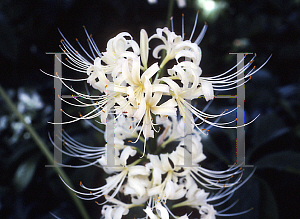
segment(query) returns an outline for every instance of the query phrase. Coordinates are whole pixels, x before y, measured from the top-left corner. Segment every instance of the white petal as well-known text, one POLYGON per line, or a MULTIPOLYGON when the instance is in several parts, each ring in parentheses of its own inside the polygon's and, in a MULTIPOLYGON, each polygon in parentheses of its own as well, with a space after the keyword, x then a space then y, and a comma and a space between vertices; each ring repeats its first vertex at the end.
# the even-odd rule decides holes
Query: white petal
POLYGON ((135 118, 139 121, 140 120, 144 117, 146 110, 146 103, 144 99, 143 98, 138 106, 138 109, 137 110, 133 116, 135 118))
POLYGON ((169 214, 166 208, 165 208, 160 204, 162 203, 157 203, 155 207, 161 219, 169 219, 169 214))
POLYGON ((181 89, 180 89, 179 85, 172 80, 168 78, 164 77, 162 78, 161 79, 161 80, 168 84, 171 88, 175 94, 175 98, 179 98, 178 97, 181 93, 181 89))
POLYGON ((125 215, 127 209, 127 214, 128 213, 128 209, 123 208, 125 207, 120 206, 120 207, 117 208, 114 214, 114 215, 113 219, 121 219, 123 214, 124 215, 125 215))
POLYGON ((143 77, 145 78, 144 83, 144 85, 145 99, 146 103, 147 103, 151 105, 150 102, 152 98, 152 85, 147 76, 143 77))
POLYGON ((153 93, 158 92, 169 93, 169 87, 167 85, 163 84, 152 84, 152 91, 153 93))
POLYGON ((128 61, 124 61, 126 62, 123 62, 122 67, 122 74, 125 76, 123 76, 125 81, 129 84, 131 85, 135 85, 134 79, 133 81, 131 74, 132 75, 129 69, 128 65, 128 61))
POLYGON ((159 54, 158 53, 162 50, 165 49, 166 51, 167 47, 164 45, 160 45, 158 46, 154 49, 152 54, 154 58, 159 59, 162 57, 157 55, 159 54))
POLYGON ((212 99, 214 99, 214 93, 213 89, 212 84, 211 82, 206 82, 208 81, 201 80, 201 84, 203 93, 205 97, 206 101, 208 101, 212 99))
POLYGON ((142 77, 142 81, 146 80, 144 79, 145 77, 150 78, 160 69, 157 62, 153 64, 143 73, 142 77))
POLYGON ((149 44, 147 32, 146 32, 143 28, 140 33, 140 38, 141 60, 144 67, 145 68, 147 68, 148 57, 149 49, 149 44))
POLYGON ((107 206, 105 213, 105 219, 112 219, 112 212, 113 210, 111 206, 107 206))
POLYGON ((134 166, 132 166, 128 168, 129 170, 128 176, 141 175, 148 176, 150 174, 150 170, 144 166, 138 165, 134 166))
POLYGON ((135 155, 137 151, 132 149, 130 148, 132 147, 127 146, 122 152, 120 158, 120 164, 126 166, 127 164, 127 159, 130 157, 128 156, 133 156, 135 155))
POLYGON ((150 216, 150 219, 158 219, 156 215, 154 215, 154 214, 149 206, 147 206, 146 209, 143 209, 146 213, 149 218, 150 216))
POLYGON ((153 185, 157 185, 161 184, 162 178, 161 176, 162 174, 161 170, 158 168, 154 168, 152 174, 153 185))
POLYGON ((139 58, 134 58, 132 62, 132 78, 136 86, 137 84, 137 86, 141 83, 140 76, 140 58, 138 57, 139 58))

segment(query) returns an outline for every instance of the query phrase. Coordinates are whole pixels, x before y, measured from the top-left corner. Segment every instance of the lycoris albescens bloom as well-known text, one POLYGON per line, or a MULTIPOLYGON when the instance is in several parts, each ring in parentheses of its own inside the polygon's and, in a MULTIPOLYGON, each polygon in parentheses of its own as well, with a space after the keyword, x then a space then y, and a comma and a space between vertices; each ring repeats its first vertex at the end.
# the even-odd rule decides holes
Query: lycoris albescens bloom
MULTIPOLYGON (((86 81, 101 93, 98 97, 80 93, 64 83, 64 79, 60 78, 63 84, 77 96, 81 97, 81 100, 75 99, 79 104, 69 104, 82 107, 95 107, 95 109, 84 115, 77 117, 67 114, 73 120, 62 123, 65 124, 84 119, 101 118, 101 123, 106 124, 109 113, 117 117, 124 115, 129 118, 133 118, 137 123, 137 127, 141 126, 139 135, 143 134, 145 139, 153 138, 156 125, 153 121, 153 116, 158 115, 162 117, 177 115, 177 110, 184 119, 187 111, 193 114, 200 122, 196 124, 193 118, 189 117, 190 122, 202 132, 206 132, 198 128, 204 123, 217 127, 228 128, 235 120, 225 123, 218 123, 211 121, 217 118, 231 113, 237 109, 222 112, 221 114, 213 115, 205 113, 193 106, 189 101, 203 96, 207 102, 214 98, 214 91, 224 91, 236 88, 238 82, 242 80, 248 81, 265 63, 259 69, 252 68, 242 79, 236 80, 237 76, 244 73, 253 63, 254 57, 246 64, 242 70, 236 72, 228 71, 217 76, 209 77, 202 76, 202 71, 199 67, 202 55, 199 45, 207 28, 206 24, 195 41, 191 42, 195 27, 189 40, 184 40, 184 34, 178 35, 166 28, 157 28, 156 33, 149 38, 147 32, 142 29, 140 33, 140 47, 128 32, 123 32, 108 41, 106 52, 100 52, 91 36, 87 35, 91 56, 78 41, 80 46, 90 61, 78 52, 63 36, 61 47, 68 59, 63 64, 79 72, 87 74, 86 81), (152 49, 152 55, 158 62, 149 63, 149 42, 156 39, 162 43, 152 49), (161 71, 167 64, 171 65, 167 70, 167 76, 161 71), (158 55, 161 50, 166 50, 166 56, 162 58, 158 55), (82 101, 90 99, 91 103, 86 103, 82 101)), ((67 100, 60 98, 65 102, 69 103, 67 100)))
POLYGON ((240 166, 235 166, 223 171, 214 171, 203 168, 200 163, 207 158, 203 153, 203 146, 201 142, 201 134, 208 134, 207 130, 201 128, 203 124, 221 128, 238 128, 232 125, 236 120, 225 123, 220 123, 212 121, 229 114, 237 109, 225 110, 220 114, 212 115, 204 112, 192 105, 190 101, 203 96, 206 101, 213 100, 215 91, 230 90, 242 85, 240 81, 246 81, 262 67, 250 69, 247 74, 243 74, 252 64, 256 55, 239 71, 233 71, 234 67, 228 71, 214 77, 205 77, 202 73, 200 66, 202 55, 199 45, 206 31, 206 23, 195 41, 192 40, 197 21, 197 17, 190 39, 185 39, 183 24, 181 35, 177 35, 174 31, 167 28, 157 28, 156 33, 149 37, 145 30, 141 29, 139 43, 127 32, 120 33, 108 41, 106 51, 101 53, 93 39, 86 31, 90 53, 78 42, 84 54, 80 54, 67 40, 62 33, 61 48, 67 57, 63 64, 74 70, 85 74, 86 78, 82 79, 98 91, 99 95, 82 94, 66 84, 64 80, 73 80, 58 77, 64 85, 79 98, 75 98, 76 104, 60 98, 65 102, 78 107, 94 107, 91 111, 78 117, 67 114, 72 120, 62 123, 66 124, 81 120, 99 119, 98 123, 107 124, 113 120, 114 128, 112 132, 106 127, 106 131, 99 131, 105 135, 105 140, 112 138, 115 156, 114 166, 107 165, 109 143, 102 147, 92 147, 77 142, 66 133, 62 133, 61 137, 67 150, 62 150, 57 147, 64 154, 86 160, 87 164, 77 167, 87 167, 93 165, 99 165, 107 173, 106 183, 97 188, 89 188, 80 183, 84 191, 77 191, 67 185, 80 198, 86 200, 106 199, 101 210, 102 218, 110 218, 117 219, 128 214, 131 208, 139 207, 144 218, 157 219, 178 218, 183 219, 197 217, 208 219, 212 219, 218 216, 231 216, 243 214, 250 210, 247 210, 232 214, 225 213, 229 208, 218 210, 214 209, 228 200, 251 176, 253 172, 241 182, 243 171, 240 166), (181 207, 186 207, 187 211, 179 215, 174 212, 181 207), (149 138, 155 138, 151 146, 146 143, 149 138), (160 43, 153 48, 149 46, 152 41, 160 43), (185 164, 187 154, 190 158, 190 165, 185 164), (186 145, 186 139, 189 135, 190 145, 186 145), (242 74, 244 78, 237 80, 237 76, 242 74), (118 197, 126 197, 122 201, 118 197), (165 56, 160 55, 165 51, 165 56), (215 189, 214 193, 208 192, 215 189), (136 139, 132 143, 130 139, 136 139), (139 145, 141 141, 143 146, 139 145))

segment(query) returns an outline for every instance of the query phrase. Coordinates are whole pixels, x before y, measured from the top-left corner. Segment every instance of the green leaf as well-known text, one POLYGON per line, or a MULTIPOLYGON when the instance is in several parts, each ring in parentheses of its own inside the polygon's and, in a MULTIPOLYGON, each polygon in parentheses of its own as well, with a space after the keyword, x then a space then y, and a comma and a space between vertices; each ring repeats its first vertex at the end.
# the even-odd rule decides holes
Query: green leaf
POLYGON ((252 124, 253 128, 253 132, 252 143, 253 147, 249 148, 247 155, 248 158, 255 154, 255 151, 269 142, 289 132, 290 131, 288 127, 286 127, 284 121, 274 112, 269 112, 268 114, 262 115, 252 124))
POLYGON ((13 182, 19 192, 23 191, 28 185, 30 182, 33 176, 36 169, 37 163, 37 158, 35 158, 31 157, 31 158, 20 164, 15 173, 13 180, 13 182))
POLYGON ((265 156, 256 162, 255 165, 258 168, 272 168, 298 174, 300 174, 300 161, 299 163, 300 157, 300 153, 295 152, 291 151, 282 151, 284 152, 279 152, 268 155, 265 156))
POLYGON ((268 183, 261 179, 259 179, 260 183, 261 190, 260 194, 261 193, 260 214, 260 218, 266 218, 279 219, 279 217, 277 205, 272 191, 268 184, 268 183))

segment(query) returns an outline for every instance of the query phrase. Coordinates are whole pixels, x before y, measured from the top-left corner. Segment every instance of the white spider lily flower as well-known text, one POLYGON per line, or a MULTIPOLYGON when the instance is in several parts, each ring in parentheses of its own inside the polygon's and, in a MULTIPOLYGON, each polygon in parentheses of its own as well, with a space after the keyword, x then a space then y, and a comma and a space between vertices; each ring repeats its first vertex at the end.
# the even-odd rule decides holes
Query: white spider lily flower
POLYGON ((128 103, 132 104, 134 109, 136 110, 133 117, 137 119, 138 124, 143 120, 142 130, 145 138, 151 137, 152 138, 154 137, 154 133, 152 129, 153 126, 151 112, 155 114, 163 114, 176 115, 176 105, 173 99, 167 101, 159 106, 156 105, 161 99, 162 95, 169 92, 168 86, 161 84, 155 83, 151 84, 150 79, 159 69, 157 62, 152 65, 140 76, 140 62, 138 57, 137 59, 133 59, 132 68, 130 69, 127 63, 128 62, 124 62, 122 67, 123 71, 122 71, 124 79, 131 86, 127 87, 128 103), (152 96, 153 92, 155 94, 152 96))
POLYGON ((185 161, 184 154, 187 153, 191 154, 191 156, 192 162, 191 160, 192 165, 196 165, 200 162, 206 159, 206 157, 203 153, 203 145, 202 145, 200 136, 197 137, 197 135, 192 135, 192 144, 191 151, 189 151, 185 148, 185 141, 183 140, 180 142, 175 151, 174 151, 170 154, 170 158, 175 161, 176 160, 177 165, 184 165, 184 159, 185 161))
MULTIPOLYGON (((69 186, 62 180, 66 186, 74 192, 76 193, 77 197, 78 197, 84 200, 93 200, 105 195, 109 195, 113 190, 113 192, 110 197, 114 198, 117 194, 122 186, 129 172, 130 171, 131 171, 131 175, 138 174, 138 171, 136 171, 136 166, 130 167, 132 166, 127 166, 127 160, 129 156, 133 156, 136 154, 136 150, 134 150, 129 147, 125 147, 123 151, 121 153, 120 157, 115 157, 116 166, 114 167, 106 167, 102 168, 109 174, 114 173, 118 173, 115 175, 113 175, 107 178, 106 179, 106 185, 96 188, 89 188, 85 186, 80 181, 80 186, 84 189, 89 191, 89 193, 85 193, 81 192, 75 190, 69 186)), ((104 154, 100 159, 96 160, 101 164, 99 165, 103 166, 107 164, 106 157, 104 154)))
POLYGON ((112 73, 113 78, 115 78, 121 70, 121 66, 123 61, 124 61, 124 57, 131 56, 138 56, 140 53, 140 49, 137 43, 133 40, 132 41, 132 37, 129 33, 125 32, 122 32, 115 37, 109 40, 107 44, 107 51, 103 53, 103 55, 100 60, 106 64, 102 66, 100 62, 101 67, 105 69, 105 73, 112 73), (127 50, 131 48, 133 52, 127 50), (129 37, 129 40, 125 38, 125 37, 129 37))
POLYGON ((146 217, 147 218, 149 217, 151 219, 169 219, 169 215, 170 213, 173 218, 184 219, 188 219, 188 218, 187 214, 184 215, 179 217, 175 216, 168 208, 164 203, 162 206, 161 202, 156 202, 154 207, 152 208, 148 205, 145 210, 144 208, 143 211, 147 214, 146 217), (157 214, 154 214, 153 212, 154 208, 157 214))
POLYGON ((206 219, 215 219, 216 217, 215 218, 216 213, 217 213, 212 205, 211 205, 205 204, 207 205, 202 205, 200 208, 199 212, 201 216, 201 218, 206 219))
POLYGON ((115 206, 105 205, 102 207, 101 214, 104 215, 100 218, 107 219, 121 219, 123 215, 127 215, 129 211, 129 209, 127 209, 122 206, 115 206))
POLYGON ((205 190, 201 189, 200 190, 194 180, 191 181, 193 182, 192 184, 189 188, 187 193, 186 194, 187 202, 188 202, 190 206, 200 206, 207 203, 207 198, 209 195, 209 193, 206 193, 205 190))
POLYGON ((160 154, 160 160, 158 155, 154 155, 148 154, 148 158, 150 159, 150 163, 146 164, 146 168, 153 169, 152 174, 152 187, 148 189, 148 195, 157 197, 157 199, 161 199, 164 202, 169 199, 174 200, 180 199, 186 194, 186 190, 183 185, 178 185, 177 182, 178 181, 177 174, 175 171, 181 168, 175 168, 171 166, 170 161, 177 165, 173 162, 174 157, 172 157, 168 154, 160 154), (166 173, 167 174, 162 183, 162 174, 166 173))
POLYGON ((172 32, 167 28, 166 27, 162 29, 161 28, 157 28, 156 33, 149 38, 149 41, 155 38, 161 39, 160 40, 164 43, 162 45, 158 45, 153 51, 153 57, 159 59, 158 53, 162 50, 166 50, 166 56, 160 65, 160 69, 161 68, 169 61, 175 58, 178 62, 179 57, 186 57, 192 59, 195 64, 199 65, 201 60, 201 51, 197 44, 193 43, 188 40, 187 41, 183 41, 181 36, 177 35, 173 32, 172 32))
MULTIPOLYGON (((157 124, 159 124, 163 125, 165 129, 162 134, 158 136, 157 143, 158 147, 164 147, 169 143, 175 141, 180 141, 185 137, 187 133, 184 132, 185 127, 185 123, 183 119, 184 118, 182 118, 178 120, 175 116, 167 117, 158 117, 157 115, 156 120, 157 124)), ((195 129, 192 129, 192 135, 199 135, 200 139, 201 139, 200 135, 199 131, 198 133, 195 129)))
POLYGON ((128 181, 126 185, 125 184, 124 193, 126 195, 135 195, 139 198, 141 198, 146 195, 146 190, 151 184, 148 178, 148 177, 150 174, 150 170, 144 166, 138 165, 137 166, 133 166, 129 168, 128 179, 128 181))
POLYGON ((138 206, 139 205, 133 204, 127 204, 120 201, 116 199, 109 196, 110 195, 105 195, 105 199, 106 198, 108 202, 115 204, 113 205, 105 205, 102 207, 101 214, 104 215, 100 218, 107 219, 121 219, 123 215, 127 215, 129 212, 129 210, 130 208, 138 206))
POLYGON ((150 217, 150 219, 169 219, 169 214, 166 208, 162 206, 160 202, 157 202, 155 206, 155 209, 159 217, 158 217, 154 214, 149 206, 145 207, 147 208, 145 209, 144 210, 145 213, 146 211, 147 217, 150 217))
POLYGON ((243 169, 237 166, 235 166, 230 168, 224 171, 214 171, 206 169, 197 164, 197 161, 201 161, 200 162, 206 158, 202 151, 202 144, 197 144, 193 140, 192 152, 188 150, 181 145, 182 143, 177 146, 176 150, 172 152, 170 156, 174 161, 176 157, 177 158, 176 162, 180 165, 184 165, 184 153, 192 153, 192 167, 182 167, 184 171, 176 174, 178 176, 190 176, 198 183, 205 188, 212 189, 220 189, 226 187, 231 187, 239 183, 242 176, 243 169), (230 178, 234 178, 234 182, 229 183, 230 178))
MULTIPOLYGON (((141 127, 137 127, 137 125, 135 121, 131 118, 126 117, 123 115, 121 115, 115 119, 114 122, 114 130, 109 134, 114 135, 109 137, 115 137, 114 143, 116 144, 118 143, 119 145, 121 140, 122 141, 129 138, 136 138, 138 137, 138 133, 137 132, 140 128, 141 127)), ((108 135, 106 133, 109 131, 106 129, 105 137, 106 136, 108 135)), ((106 137, 105 140, 107 141, 106 137)))

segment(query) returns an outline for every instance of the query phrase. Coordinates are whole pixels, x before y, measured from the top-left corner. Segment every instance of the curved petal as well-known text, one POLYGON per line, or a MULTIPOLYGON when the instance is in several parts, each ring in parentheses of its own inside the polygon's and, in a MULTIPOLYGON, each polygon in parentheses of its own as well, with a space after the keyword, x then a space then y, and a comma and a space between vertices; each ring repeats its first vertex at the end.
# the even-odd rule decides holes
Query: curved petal
POLYGON ((140 39, 141 55, 141 60, 144 67, 145 68, 147 68, 148 57, 149 51, 149 44, 147 32, 143 29, 141 29, 140 35, 140 39))
POLYGON ((127 160, 129 157, 130 156, 134 156, 137 152, 136 150, 130 149, 132 148, 128 146, 126 147, 125 147, 121 154, 120 159, 120 164, 126 166, 127 164, 127 160))

